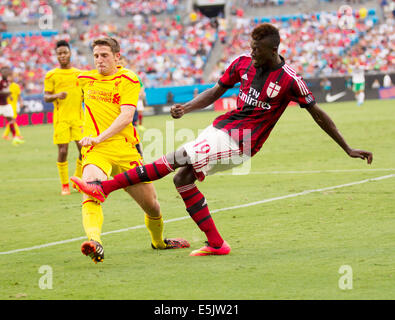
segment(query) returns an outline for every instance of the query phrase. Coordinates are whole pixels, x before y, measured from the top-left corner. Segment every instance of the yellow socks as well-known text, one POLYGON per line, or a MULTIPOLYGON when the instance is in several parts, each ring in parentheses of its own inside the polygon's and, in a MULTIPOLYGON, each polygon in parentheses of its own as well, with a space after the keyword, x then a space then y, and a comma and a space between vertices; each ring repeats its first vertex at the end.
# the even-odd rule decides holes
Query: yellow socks
MULTIPOLYGON (((89 240, 93 240, 98 242, 102 244, 100 237, 104 218, 101 205, 92 199, 88 199, 83 202, 82 207, 82 214, 83 226, 86 234, 89 240)), ((162 216, 155 218, 149 216, 145 213, 145 224, 150 234, 152 243, 155 248, 163 249, 167 246, 163 239, 163 220, 162 216)))
POLYGON ((66 161, 64 162, 57 162, 57 166, 60 179, 62 185, 69 184, 68 167, 68 162, 66 161))
POLYGON ((19 127, 15 121, 14 125, 15 131, 16 136, 19 137, 21 136, 21 133, 19 127))
POLYGON ((74 176, 79 177, 81 178, 82 176, 82 163, 80 159, 78 157, 76 161, 76 166, 74 174, 74 176))
POLYGON ((7 122, 5 130, 3 134, 3 137, 8 137, 8 136, 10 132, 10 126, 8 122, 7 122))
POLYGON ((99 242, 100 244, 102 243, 100 237, 102 228, 103 220, 104 219, 101 205, 92 199, 88 199, 83 202, 82 207, 82 214, 83 226, 86 234, 89 240, 93 240, 99 242))
POLYGON ((162 249, 166 248, 166 245, 163 239, 163 220, 162 215, 159 217, 151 217, 146 214, 145 215, 145 224, 151 236, 152 243, 155 248, 159 248, 162 249))
MULTIPOLYGON (((8 123, 7 122, 5 130, 3 134, 3 137, 7 137, 10 133, 11 132, 10 128, 10 124, 8 123)), ((19 136, 20 138, 21 134, 19 127, 15 121, 14 126, 15 130, 15 134, 18 138, 19 136)))

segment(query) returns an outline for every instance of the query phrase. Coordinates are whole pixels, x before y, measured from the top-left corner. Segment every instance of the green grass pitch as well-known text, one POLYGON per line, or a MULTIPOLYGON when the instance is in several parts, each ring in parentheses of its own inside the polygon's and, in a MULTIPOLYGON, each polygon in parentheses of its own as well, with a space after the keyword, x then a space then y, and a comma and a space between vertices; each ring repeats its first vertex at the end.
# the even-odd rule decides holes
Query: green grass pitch
MULTIPOLYGON (((288 108, 262 149, 251 162, 250 175, 236 175, 227 172, 209 177, 198 186, 205 196, 218 229, 232 247, 231 255, 219 257, 189 257, 190 251, 203 245, 204 235, 187 215, 184 206, 173 185, 171 175, 155 183, 165 221, 165 237, 185 237, 191 244, 191 249, 156 251, 151 249, 149 235, 144 226, 143 212, 125 192, 119 191, 112 194, 104 204, 103 244, 105 249, 105 263, 95 265, 79 251, 84 234, 81 218, 81 195, 75 192, 66 197, 61 197, 56 165, 57 148, 52 144, 52 125, 20 128, 27 142, 17 147, 6 141, 0 141, 0 300, 120 299, 125 300, 233 299, 250 300, 283 299, 395 299, 395 241, 394 194, 395 186, 394 101, 367 101, 361 108, 353 102, 320 105, 328 113, 351 146, 372 151, 375 159, 370 167, 365 161, 350 158, 318 127, 307 112, 297 107, 288 108), (339 272, 342 266, 349 266, 353 274, 339 272), (343 276, 347 276, 347 288, 341 287, 345 283, 343 276)), ((208 125, 219 114, 212 112, 188 114, 174 123, 168 115, 144 118, 144 125, 149 129, 142 135, 147 161, 179 145, 208 125), (175 134, 173 140, 164 133, 173 127, 175 134), (155 137, 162 137, 163 142, 154 144, 155 137)), ((76 147, 71 144, 69 155, 69 173, 75 171, 76 147)))

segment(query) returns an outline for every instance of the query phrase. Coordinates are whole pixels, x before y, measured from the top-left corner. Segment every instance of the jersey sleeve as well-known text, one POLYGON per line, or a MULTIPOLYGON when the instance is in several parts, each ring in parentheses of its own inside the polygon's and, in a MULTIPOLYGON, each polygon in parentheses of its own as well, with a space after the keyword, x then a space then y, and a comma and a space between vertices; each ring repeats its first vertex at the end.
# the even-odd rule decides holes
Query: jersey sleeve
POLYGON ((122 85, 120 93, 120 106, 125 105, 130 105, 137 108, 137 104, 141 87, 141 86, 140 82, 136 76, 129 75, 125 75, 123 78, 122 85))
POLYGON ((238 57, 232 62, 221 77, 218 82, 218 84, 225 88, 231 88, 237 83, 241 81, 240 75, 237 68, 239 64, 241 57, 238 57))
POLYGON ((44 80, 44 91, 47 92, 54 92, 55 85, 54 84, 54 78, 53 80, 54 73, 52 72, 48 72, 45 77, 44 80))
POLYGON ((291 88, 291 94, 292 92, 291 100, 294 101, 299 104, 301 108, 304 108, 312 106, 316 103, 315 98, 312 93, 307 86, 303 78, 297 75, 294 79, 291 88))

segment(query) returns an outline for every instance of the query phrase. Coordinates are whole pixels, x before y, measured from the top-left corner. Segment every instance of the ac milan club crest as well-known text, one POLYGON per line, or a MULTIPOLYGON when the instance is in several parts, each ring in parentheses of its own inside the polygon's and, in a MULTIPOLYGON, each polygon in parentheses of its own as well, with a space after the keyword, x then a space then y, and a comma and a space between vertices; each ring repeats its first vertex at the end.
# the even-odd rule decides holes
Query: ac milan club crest
POLYGON ((267 95, 269 98, 273 98, 277 96, 281 88, 282 87, 276 84, 277 83, 270 82, 268 87, 267 90, 267 95))

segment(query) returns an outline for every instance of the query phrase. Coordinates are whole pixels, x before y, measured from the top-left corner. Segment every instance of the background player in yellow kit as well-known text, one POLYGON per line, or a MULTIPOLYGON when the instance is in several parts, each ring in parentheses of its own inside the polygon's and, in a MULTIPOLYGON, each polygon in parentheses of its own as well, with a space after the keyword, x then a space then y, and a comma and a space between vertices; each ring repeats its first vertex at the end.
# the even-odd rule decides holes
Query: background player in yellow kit
POLYGON ((18 115, 19 109, 23 104, 23 101, 21 93, 21 89, 16 80, 16 74, 10 71, 9 73, 8 80, 10 84, 9 87, 10 94, 7 98, 7 103, 11 105, 13 110, 13 117, 11 122, 7 122, 5 130, 3 134, 3 139, 9 140, 9 134, 12 133, 11 124, 13 124, 15 132, 15 136, 13 138, 13 144, 19 144, 24 143, 24 141, 19 128, 16 121, 18 115))
POLYGON ((44 82, 44 100, 47 102, 53 102, 54 108, 53 118, 54 130, 53 142, 58 146, 58 151, 57 166, 62 187, 61 195, 66 195, 70 194, 69 184, 68 163, 67 159, 69 142, 75 141, 79 152, 79 156, 76 163, 75 175, 81 177, 81 147, 78 142, 82 137, 82 118, 83 114, 82 105, 82 93, 80 89, 77 85, 77 76, 82 71, 71 66, 71 52, 69 44, 63 40, 59 40, 56 45, 56 53, 60 68, 56 68, 51 70, 46 74, 44 82))
MULTIPOLYGON (((137 74, 119 65, 120 53, 119 43, 114 38, 100 38, 93 42, 93 53, 96 70, 82 72, 77 78, 84 95, 85 114, 84 121, 84 136, 81 140, 82 149, 83 181, 101 181, 106 180, 112 175, 119 174, 142 164, 142 157, 136 146, 140 140, 138 133, 131 123, 135 112, 141 86, 137 74)), ((145 223, 151 236, 151 244, 154 249, 164 249, 190 247, 189 243, 183 239, 163 239, 163 219, 153 183, 146 183, 124 188, 145 212, 145 223)), ((104 252, 100 236, 103 222, 103 214, 101 204, 92 198, 84 195, 82 207, 83 226, 89 241, 85 241, 81 247, 82 253, 90 257, 96 263, 104 260, 104 252)))

